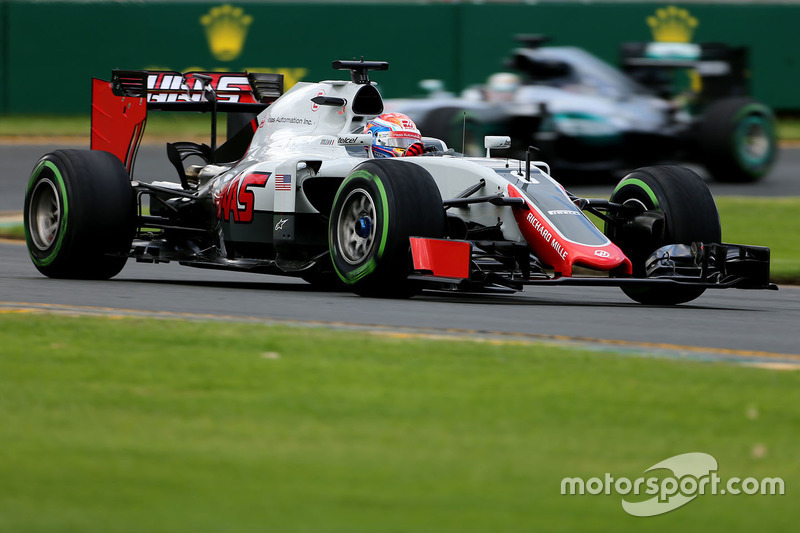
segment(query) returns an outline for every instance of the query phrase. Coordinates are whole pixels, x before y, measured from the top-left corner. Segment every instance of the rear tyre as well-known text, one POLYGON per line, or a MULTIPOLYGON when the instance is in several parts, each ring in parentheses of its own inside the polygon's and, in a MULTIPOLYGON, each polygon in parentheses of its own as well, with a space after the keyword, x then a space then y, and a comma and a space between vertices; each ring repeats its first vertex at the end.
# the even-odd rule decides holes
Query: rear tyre
POLYGON ((126 170, 117 157, 107 152, 87 150, 58 150, 42 157, 32 172, 25 195, 24 222, 27 246, 34 266, 44 275, 54 278, 87 279, 108 279, 119 273, 126 262, 135 229, 135 196, 126 170))
POLYGON ((439 190, 429 172, 413 163, 390 159, 368 161, 359 165, 343 182, 334 200, 329 227, 329 244, 332 262, 337 275, 350 290, 364 296, 399 298, 412 296, 420 288, 407 279, 411 269, 409 236, 440 238, 445 234, 446 218, 439 190))
POLYGON ((702 151, 702 161, 715 180, 722 182, 753 182, 758 180, 772 168, 777 152, 777 141, 774 116, 768 107, 749 98, 730 98, 713 103, 705 113, 697 129, 698 143, 702 151))
MULTIPOLYGON (((640 206, 647 210, 659 212, 664 218, 663 230, 648 236, 635 239, 622 238, 619 225, 610 224, 606 225, 606 233, 626 254, 632 262, 634 277, 646 277, 645 261, 656 249, 667 244, 681 244, 721 242, 721 228, 716 204, 705 182, 693 170, 676 166, 658 166, 637 169, 622 179, 611 196, 611 202, 640 206)), ((646 304, 669 305, 683 303, 696 299, 706 290, 701 287, 679 287, 651 286, 647 287, 622 287, 623 292, 635 301, 646 304)))

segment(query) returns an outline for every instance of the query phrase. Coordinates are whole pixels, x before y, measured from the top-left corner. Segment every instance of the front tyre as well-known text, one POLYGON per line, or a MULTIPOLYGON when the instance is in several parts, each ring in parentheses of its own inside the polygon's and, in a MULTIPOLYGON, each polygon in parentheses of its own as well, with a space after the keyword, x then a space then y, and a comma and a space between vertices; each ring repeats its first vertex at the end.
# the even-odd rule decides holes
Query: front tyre
MULTIPOLYGON (((646 277, 645 261, 656 249, 668 244, 690 244, 694 242, 715 243, 721 242, 721 228, 716 204, 705 182, 692 170, 677 166, 657 166, 637 169, 623 178, 616 187, 611 197, 611 202, 635 206, 662 216, 663 224, 658 231, 650 232, 638 231, 623 233, 623 227, 626 221, 620 221, 606 225, 606 235, 620 247, 632 262, 634 277, 646 277)), ((631 287, 625 286, 621 289, 632 299, 643 304, 670 305, 688 302, 697 298, 706 290, 702 287, 644 286, 631 287)))
POLYGON ((135 196, 126 170, 117 157, 107 152, 87 150, 58 150, 42 157, 32 172, 26 191, 24 210, 24 222, 27 246, 34 266, 44 275, 54 278, 87 279, 108 279, 120 272, 126 262, 135 229, 135 196))
POLYGON ((446 221, 440 193, 430 174, 417 164, 394 159, 369 160, 358 165, 340 186, 333 203, 329 228, 329 245, 332 262, 337 275, 347 287, 358 294, 366 296, 399 298, 412 296, 418 288, 407 279, 411 265, 409 236, 441 238, 444 234, 446 221))
POLYGON ((755 182, 765 175, 773 166, 778 148, 774 116, 768 107, 749 98, 727 98, 710 105, 697 129, 698 144, 702 151, 702 162, 714 179, 721 182, 755 182))

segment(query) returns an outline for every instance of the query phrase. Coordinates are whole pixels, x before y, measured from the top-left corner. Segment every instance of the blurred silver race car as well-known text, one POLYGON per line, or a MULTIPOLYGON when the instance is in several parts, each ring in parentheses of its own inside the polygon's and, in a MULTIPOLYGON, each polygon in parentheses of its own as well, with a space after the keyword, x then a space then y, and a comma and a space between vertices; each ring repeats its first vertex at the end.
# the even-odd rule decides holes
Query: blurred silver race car
POLYGON ((511 135, 513 145, 524 151, 529 146, 536 147, 562 181, 596 180, 652 162, 676 162, 701 164, 715 180, 726 182, 752 182, 766 175, 774 163, 778 150, 773 112, 767 106, 747 96, 746 50, 718 44, 670 43, 625 43, 621 49, 623 70, 618 70, 583 49, 565 46, 541 46, 547 39, 541 36, 517 36, 526 46, 515 50, 506 64, 510 71, 492 75, 485 86, 466 89, 458 98, 437 90, 427 99, 388 100, 387 109, 408 114, 429 134, 471 154, 479 154, 483 135, 511 135))

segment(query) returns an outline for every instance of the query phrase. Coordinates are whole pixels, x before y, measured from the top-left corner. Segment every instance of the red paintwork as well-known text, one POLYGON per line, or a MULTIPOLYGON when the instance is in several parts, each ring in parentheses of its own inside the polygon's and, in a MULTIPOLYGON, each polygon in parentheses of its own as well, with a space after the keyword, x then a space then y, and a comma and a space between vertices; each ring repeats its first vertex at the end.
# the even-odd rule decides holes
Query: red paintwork
POLYGON ((131 174, 136 152, 143 133, 147 114, 147 106, 144 98, 128 97, 118 97, 113 94, 109 82, 94 78, 92 82, 91 149, 107 151, 117 156, 131 174))
POLYGON ((603 271, 617 270, 624 275, 632 275, 632 264, 622 251, 612 242, 599 246, 590 246, 574 242, 561 235, 548 221, 546 217, 513 185, 509 185, 508 190, 509 196, 523 198, 529 209, 513 208, 514 217, 525 239, 536 256, 555 270, 557 276, 571 277, 575 264, 603 271))
POLYGON ((471 243, 464 241, 410 237, 414 269, 424 271, 428 275, 439 277, 463 279, 468 279, 470 272, 471 243))
MULTIPOLYGON (((170 71, 147 71, 147 82, 146 97, 116 96, 112 91, 112 83, 95 78, 92 81, 92 107, 91 148, 110 152, 117 156, 131 173, 136 153, 145 128, 148 105, 153 106, 157 109, 172 109, 179 110, 187 104, 196 104, 203 100, 202 83, 195 78, 195 72, 183 74, 170 71)), ((255 98, 245 73, 223 72, 202 72, 212 77, 209 86, 214 89, 220 104, 231 106, 259 104, 255 98)), ((252 123, 255 132, 257 123, 252 123)))

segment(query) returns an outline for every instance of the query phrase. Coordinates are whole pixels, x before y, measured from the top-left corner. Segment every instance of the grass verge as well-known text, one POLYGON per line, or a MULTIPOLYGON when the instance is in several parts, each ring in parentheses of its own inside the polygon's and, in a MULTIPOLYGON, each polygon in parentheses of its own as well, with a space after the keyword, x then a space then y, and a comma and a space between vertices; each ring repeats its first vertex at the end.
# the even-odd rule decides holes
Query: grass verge
POLYGON ((796 141, 800 140, 800 120, 794 116, 790 117, 783 117, 779 118, 777 126, 777 135, 779 139, 789 141, 796 141))
MULTIPOLYGON (((0 122, 0 137, 23 141, 28 138, 55 137, 73 137, 77 141, 88 140, 90 135, 91 121, 88 115, 71 116, 25 115, 5 115, 0 122)), ((197 113, 153 113, 147 117, 146 131, 143 139, 146 143, 151 138, 160 139, 164 138, 185 140, 209 136, 211 123, 209 114, 197 113)), ((226 122, 223 116, 219 121, 218 135, 223 140, 226 134, 226 122)))
POLYGON ((25 239, 24 227, 20 224, 11 223, 13 224, 0 224, 0 239, 4 239, 23 240, 25 239))
POLYGON ((797 213, 800 208, 800 197, 773 198, 721 197, 716 199, 720 215, 723 240, 731 243, 767 246, 771 248, 771 278, 777 283, 800 283, 800 230, 798 232, 797 213))
MULTIPOLYGON (((21 115, 2 115, 0 122, 0 137, 15 137, 20 138, 49 136, 54 137, 61 136, 81 138, 88 138, 90 130, 90 117, 86 115, 47 115, 23 114, 21 115)), ((165 137, 172 139, 208 136, 210 129, 210 119, 207 114, 197 113, 153 113, 148 116, 146 133, 144 138, 145 142, 150 136, 165 137)), ((777 127, 777 137, 783 141, 800 141, 800 119, 794 116, 786 116, 778 118, 777 127)), ((225 122, 224 118, 219 123, 219 138, 225 138, 225 122)))
POLYGON ((603 477, 604 472, 635 479, 656 462, 680 453, 702 450, 718 459, 720 477, 783 477, 789 495, 800 482, 795 436, 799 430, 800 373, 768 371, 731 365, 644 359, 551 346, 388 338, 370 334, 249 325, 7 314, 0 321, 0 421, 0 531, 162 532, 171 531, 437 532, 502 531, 674 531, 688 529, 789 531, 797 520, 792 496, 700 496, 684 508, 652 519, 633 518, 623 513, 619 495, 560 496, 563 477, 603 477))

